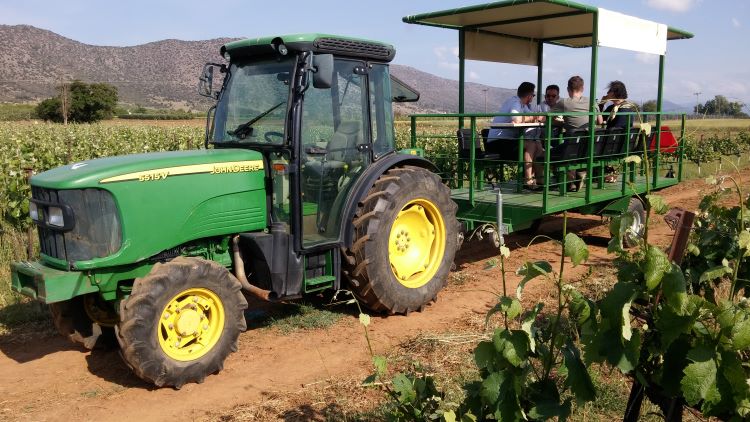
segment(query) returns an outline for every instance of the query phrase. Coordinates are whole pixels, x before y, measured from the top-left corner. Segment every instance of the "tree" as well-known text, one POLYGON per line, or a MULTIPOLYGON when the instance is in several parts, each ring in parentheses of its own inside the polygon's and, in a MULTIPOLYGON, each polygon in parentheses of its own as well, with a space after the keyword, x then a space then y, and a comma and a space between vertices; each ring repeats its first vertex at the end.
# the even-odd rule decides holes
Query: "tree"
MULTIPOLYGON (((116 87, 105 83, 97 83, 89 84, 76 80, 70 84, 68 88, 69 104, 68 108, 69 112, 68 119, 77 122, 93 122, 113 117, 118 98, 116 87)), ((41 101, 36 109, 37 115, 42 119, 57 122, 63 121, 60 95, 41 101)))
POLYGON ((734 117, 745 117, 748 115, 741 111, 745 104, 738 101, 731 102, 725 97, 721 95, 717 95, 714 99, 708 100, 705 104, 696 106, 695 109, 696 113, 700 114, 717 115, 724 115, 734 117))
POLYGON ((642 110, 644 112, 656 112, 657 110, 657 104, 656 100, 650 100, 643 103, 642 110))

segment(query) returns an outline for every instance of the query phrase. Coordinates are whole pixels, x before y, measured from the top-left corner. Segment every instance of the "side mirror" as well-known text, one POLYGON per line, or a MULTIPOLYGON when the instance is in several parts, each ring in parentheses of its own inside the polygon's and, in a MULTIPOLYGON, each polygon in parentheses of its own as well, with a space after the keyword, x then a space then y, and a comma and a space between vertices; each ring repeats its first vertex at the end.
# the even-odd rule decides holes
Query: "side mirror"
POLYGON ((332 85, 334 69, 334 60, 332 54, 321 54, 313 56, 313 66, 315 69, 313 75, 313 87, 321 89, 330 88, 332 85))
POLYGON ((213 83, 214 69, 217 68, 223 73, 225 72, 226 66, 222 64, 210 63, 206 63, 203 68, 202 74, 199 78, 198 91, 199 95, 207 97, 216 99, 216 94, 213 90, 213 83))

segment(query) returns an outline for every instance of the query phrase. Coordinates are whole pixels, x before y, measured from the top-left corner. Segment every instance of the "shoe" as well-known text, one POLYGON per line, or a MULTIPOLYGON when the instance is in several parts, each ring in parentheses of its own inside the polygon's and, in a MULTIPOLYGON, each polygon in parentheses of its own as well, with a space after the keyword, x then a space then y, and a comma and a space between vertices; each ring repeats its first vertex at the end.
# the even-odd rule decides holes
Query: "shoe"
POLYGON ((538 185, 536 182, 535 178, 529 178, 524 185, 524 189, 530 190, 533 191, 539 191, 543 189, 542 186, 538 185))

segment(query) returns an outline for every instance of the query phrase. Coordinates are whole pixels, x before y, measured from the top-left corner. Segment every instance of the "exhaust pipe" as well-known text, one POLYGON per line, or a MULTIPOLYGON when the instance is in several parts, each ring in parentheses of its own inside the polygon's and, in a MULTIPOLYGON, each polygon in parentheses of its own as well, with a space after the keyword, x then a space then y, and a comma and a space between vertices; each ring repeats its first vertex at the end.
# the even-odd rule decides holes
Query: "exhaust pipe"
POLYGON ((235 276, 241 284, 244 291, 264 301, 269 301, 272 295, 271 291, 262 289, 253 285, 248 280, 244 268, 244 262, 241 256, 239 248, 239 234, 232 237, 232 245, 234 261, 234 270, 235 276))

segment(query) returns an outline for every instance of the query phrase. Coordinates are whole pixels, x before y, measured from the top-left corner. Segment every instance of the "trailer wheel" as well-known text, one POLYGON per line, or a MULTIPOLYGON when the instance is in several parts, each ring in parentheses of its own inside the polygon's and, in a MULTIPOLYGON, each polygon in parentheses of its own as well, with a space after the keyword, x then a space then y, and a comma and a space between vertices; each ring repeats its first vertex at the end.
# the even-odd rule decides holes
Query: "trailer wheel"
POLYGON ((637 246, 642 241, 645 231, 645 225, 646 217, 644 205, 638 197, 631 197, 628 208, 626 212, 632 215, 633 221, 623 236, 622 240, 624 248, 631 248, 637 246))
POLYGON ((444 286, 455 256, 458 240, 458 224, 455 217, 457 207, 450 197, 450 190, 443 184, 438 176, 422 168, 408 166, 388 170, 375 183, 361 203, 352 223, 355 229, 353 244, 348 253, 346 268, 353 292, 364 305, 375 312, 394 313, 407 313, 421 309, 436 298, 438 293, 444 286))
POLYGON ((227 269, 213 262, 197 258, 179 257, 165 264, 157 264, 147 276, 135 280, 131 295, 120 303, 120 321, 116 331, 123 359, 138 376, 159 386, 171 386, 178 388, 187 383, 203 381, 206 376, 220 371, 227 356, 238 349, 238 339, 240 332, 247 329, 243 311, 249 306, 241 291, 241 284, 227 269))
POLYGON ((53 322, 59 333, 74 343, 81 345, 87 349, 91 350, 95 348, 109 348, 117 345, 115 339, 113 327, 116 322, 116 314, 104 304, 96 294, 78 296, 66 301, 49 304, 49 307, 53 322))

